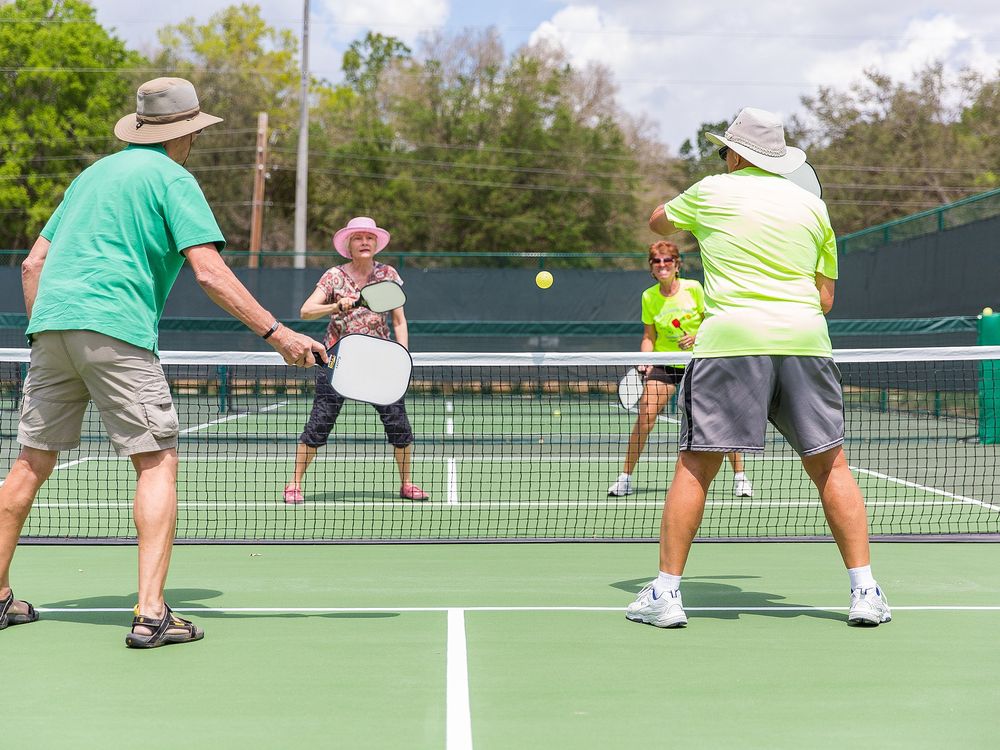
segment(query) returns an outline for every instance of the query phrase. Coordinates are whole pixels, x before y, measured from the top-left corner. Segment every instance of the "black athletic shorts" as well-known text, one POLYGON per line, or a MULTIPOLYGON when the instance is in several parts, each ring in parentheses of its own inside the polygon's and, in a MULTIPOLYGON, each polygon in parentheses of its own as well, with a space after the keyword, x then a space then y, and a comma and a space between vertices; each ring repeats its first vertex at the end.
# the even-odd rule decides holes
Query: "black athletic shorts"
MULTIPOLYGON (((339 415, 345 399, 332 388, 329 381, 329 370, 325 368, 317 368, 316 381, 316 394, 309 418, 299 439, 301 443, 316 448, 326 444, 330 433, 339 415)), ((388 442, 397 448, 404 448, 415 440, 402 398, 396 402, 385 406, 373 405, 383 424, 388 442)))
POLYGON ((685 369, 684 367, 664 366, 655 365, 647 372, 646 381, 655 381, 676 386, 681 383, 685 369))

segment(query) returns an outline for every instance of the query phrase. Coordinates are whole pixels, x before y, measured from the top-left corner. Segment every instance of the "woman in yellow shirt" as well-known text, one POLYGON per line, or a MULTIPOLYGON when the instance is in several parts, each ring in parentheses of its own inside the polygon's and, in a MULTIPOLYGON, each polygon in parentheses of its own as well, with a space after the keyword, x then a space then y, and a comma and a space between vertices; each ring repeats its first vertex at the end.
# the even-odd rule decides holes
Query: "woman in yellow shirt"
MULTIPOLYGON (((650 246, 648 256, 650 271, 657 284, 644 291, 642 298, 642 319, 645 331, 639 350, 643 352, 673 352, 690 350, 694 345, 698 329, 704 319, 704 292, 698 281, 683 279, 678 276, 681 263, 679 248, 669 241, 657 241, 650 246)), ((608 496, 626 496, 636 491, 632 474, 658 416, 675 392, 683 377, 684 367, 680 365, 657 366, 643 365, 636 368, 646 381, 638 407, 638 415, 630 436, 622 472, 608 490, 608 496)), ((734 496, 751 497, 752 486, 744 473, 742 457, 739 453, 729 453, 728 457, 734 471, 734 496)))

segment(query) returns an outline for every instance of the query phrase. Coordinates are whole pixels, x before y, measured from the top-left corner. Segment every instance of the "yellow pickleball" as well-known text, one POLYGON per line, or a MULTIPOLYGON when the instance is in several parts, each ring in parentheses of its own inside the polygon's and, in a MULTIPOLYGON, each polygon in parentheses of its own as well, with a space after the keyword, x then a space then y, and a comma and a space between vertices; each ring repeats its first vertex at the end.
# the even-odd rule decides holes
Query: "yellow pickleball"
POLYGON ((990 307, 986 307, 982 309, 982 314, 985 318, 985 316, 989 316, 993 314, 993 309, 990 307))
POLYGON ((552 274, 548 271, 540 271, 535 278, 536 285, 541 289, 546 289, 552 286, 554 279, 552 274))

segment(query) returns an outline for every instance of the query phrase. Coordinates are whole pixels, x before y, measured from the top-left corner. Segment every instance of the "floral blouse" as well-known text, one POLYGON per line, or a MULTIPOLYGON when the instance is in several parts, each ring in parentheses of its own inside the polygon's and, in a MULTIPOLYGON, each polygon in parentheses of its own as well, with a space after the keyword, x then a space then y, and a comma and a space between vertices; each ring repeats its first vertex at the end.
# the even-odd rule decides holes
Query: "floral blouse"
MULTIPOLYGON (((375 313, 365 307, 357 307, 346 313, 332 315, 328 326, 324 343, 327 348, 332 348, 341 336, 351 333, 366 334, 386 339, 390 337, 388 318, 389 313, 375 313)), ((354 301, 360 297, 360 288, 344 269, 344 266, 337 266, 327 270, 317 283, 317 287, 325 292, 324 304, 331 304, 345 298, 354 301)), ((372 272, 367 279, 366 284, 387 280, 403 283, 397 271, 391 266, 375 262, 372 272)))

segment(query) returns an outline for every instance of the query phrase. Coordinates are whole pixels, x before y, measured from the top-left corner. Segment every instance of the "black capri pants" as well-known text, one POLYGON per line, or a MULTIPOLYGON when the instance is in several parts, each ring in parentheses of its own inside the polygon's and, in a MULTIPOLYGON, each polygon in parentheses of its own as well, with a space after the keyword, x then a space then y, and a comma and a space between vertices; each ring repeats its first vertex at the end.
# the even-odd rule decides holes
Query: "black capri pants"
MULTIPOLYGON (((311 412, 299 441, 310 447, 316 448, 326 445, 330 433, 346 400, 331 387, 329 380, 329 370, 325 368, 317 368, 316 381, 316 394, 311 412)), ((385 406, 373 405, 383 424, 388 442, 396 448, 405 448, 414 442, 414 435, 406 412, 403 398, 396 402, 385 406)))

